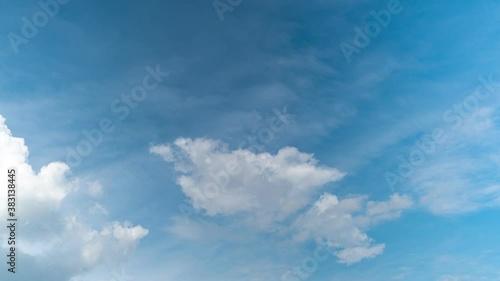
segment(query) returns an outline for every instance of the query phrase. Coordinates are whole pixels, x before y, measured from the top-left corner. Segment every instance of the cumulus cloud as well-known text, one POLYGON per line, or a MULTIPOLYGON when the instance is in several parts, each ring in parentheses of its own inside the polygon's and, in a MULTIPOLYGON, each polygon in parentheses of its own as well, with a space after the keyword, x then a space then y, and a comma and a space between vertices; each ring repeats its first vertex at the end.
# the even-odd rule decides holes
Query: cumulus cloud
MULTIPOLYGON (((16 216, 19 220, 18 225, 17 248, 18 254, 24 261, 25 267, 17 280, 32 280, 33 276, 42 276, 48 280, 63 281, 95 267, 105 259, 117 259, 125 256, 133 250, 139 240, 148 234, 148 230, 140 226, 134 226, 129 223, 111 222, 96 226, 89 224, 85 217, 80 217, 78 208, 72 200, 71 204, 64 205, 70 194, 75 194, 79 184, 77 179, 71 177, 69 168, 65 163, 59 162, 50 163, 42 167, 39 172, 34 171, 28 161, 29 151, 22 138, 14 137, 6 125, 4 117, 0 116, 0 171, 0 182, 7 182, 7 169, 16 168, 17 192, 17 203, 16 216)), ((7 192, 0 192, 0 210, 7 210, 7 192)), ((7 216, 6 212, 0 212, 0 219, 5 220, 7 216)), ((104 207, 96 203, 94 206, 103 211, 104 207)), ((95 194, 100 192, 100 188, 94 188, 95 194)), ((5 272, 0 273, 0 278, 4 276, 5 272)), ((6 243, 1 247, 7 247, 6 243)))
MULTIPOLYGON (((385 246, 381 244, 374 244, 365 232, 372 224, 399 217, 402 211, 413 206, 410 197, 395 194, 387 201, 382 202, 368 201, 366 196, 353 196, 341 199, 331 193, 325 193, 317 200, 326 184, 339 181, 346 175, 337 169, 320 165, 313 155, 301 152, 297 148, 287 147, 279 150, 276 154, 264 153, 254 153, 245 149, 230 150, 226 144, 216 140, 179 138, 171 144, 157 145, 151 147, 149 152, 161 156, 165 161, 173 164, 174 170, 178 172, 177 182, 195 209, 199 210, 209 217, 218 216, 237 217, 238 221, 264 231, 280 228, 282 233, 294 233, 296 242, 320 239, 335 250, 340 262, 350 264, 381 254, 385 246)), ((185 233, 183 225, 169 228, 175 233, 185 233)))
POLYGON ((293 227, 298 230, 295 240, 301 241, 320 238, 325 241, 328 246, 338 250, 336 255, 341 263, 351 264, 358 262, 363 259, 373 257, 382 253, 385 246, 384 244, 374 244, 372 239, 366 234, 366 230, 371 226, 379 222, 399 217, 402 211, 412 206, 413 202, 408 196, 401 196, 397 194, 392 195, 390 200, 382 202, 368 201, 366 196, 359 196, 343 199, 339 199, 334 195, 325 193, 308 211, 297 219, 293 227))
POLYGON ((236 150, 230 151, 227 146, 217 141, 205 139, 189 139, 179 138, 173 144, 153 146, 150 152, 162 156, 165 161, 174 163, 174 169, 182 174, 177 181, 196 209, 204 210, 210 216, 219 215, 231 215, 241 213, 253 213, 260 226, 265 227, 272 223, 282 221, 298 210, 306 206, 318 189, 327 183, 338 181, 343 178, 344 174, 336 169, 317 165, 317 161, 313 155, 299 152, 296 148, 288 147, 281 149, 275 156, 268 153, 256 154, 247 150, 236 150))

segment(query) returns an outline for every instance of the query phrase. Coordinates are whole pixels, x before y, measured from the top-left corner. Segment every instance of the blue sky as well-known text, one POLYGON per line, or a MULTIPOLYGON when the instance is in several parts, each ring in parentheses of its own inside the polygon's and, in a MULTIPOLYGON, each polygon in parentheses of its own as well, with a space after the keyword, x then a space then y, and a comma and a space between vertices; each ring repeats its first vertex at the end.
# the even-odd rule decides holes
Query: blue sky
MULTIPOLYGON (((4 3, 1 13, 0 69, 0 145, 2 169, 14 166, 19 169, 19 262, 16 275, 0 269, 1 280, 31 280, 35 276, 54 281, 81 280, 329 280, 434 280, 439 281, 498 280, 500 195, 499 114, 500 75, 498 50, 500 43, 496 20, 500 7, 495 1, 470 2, 432 1, 224 1, 40 1, 4 3), (357 31, 375 24, 373 13, 390 15, 390 19, 364 47, 356 46, 357 31), (51 3, 52 14, 28 39, 22 28, 37 15, 46 15, 44 3, 51 3), (359 51, 346 58, 341 44, 348 44, 359 51), (317 250, 326 252, 327 260, 318 261, 317 250), (214 6, 228 9, 221 18, 214 6)), ((2 211, 6 201, 4 192, 0 194, 2 211)))

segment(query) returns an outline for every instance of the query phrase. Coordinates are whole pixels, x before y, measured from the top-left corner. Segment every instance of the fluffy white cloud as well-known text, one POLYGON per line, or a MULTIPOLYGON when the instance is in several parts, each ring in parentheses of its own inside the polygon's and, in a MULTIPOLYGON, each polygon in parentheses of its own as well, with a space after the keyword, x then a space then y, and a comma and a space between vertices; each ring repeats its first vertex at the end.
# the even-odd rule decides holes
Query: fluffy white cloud
POLYGON ((360 261, 365 258, 370 258, 382 253, 385 246, 384 244, 379 244, 373 245, 373 241, 365 232, 370 226, 381 221, 399 217, 402 211, 411 207, 413 203, 409 197, 396 194, 392 195, 390 200, 383 202, 367 201, 367 196, 358 196, 340 200, 334 195, 325 193, 308 211, 297 219, 293 227, 299 231, 294 239, 301 241, 308 239, 315 239, 319 238, 325 240, 326 244, 333 248, 338 250, 336 254, 341 263, 352 264, 360 261))
POLYGON ((356 263, 366 258, 372 258, 383 253, 385 246, 384 244, 380 244, 373 246, 362 246, 344 249, 339 251, 336 256, 340 259, 341 263, 350 264, 356 263))
MULTIPOLYGON (((352 264, 366 258, 373 257, 383 252, 384 244, 374 244, 365 232, 373 224, 400 216, 402 211, 412 206, 412 201, 407 196, 393 195, 388 201, 382 202, 368 201, 366 196, 354 196, 342 199, 326 192, 319 200, 315 201, 326 184, 341 180, 345 174, 336 169, 319 165, 312 154, 303 153, 292 147, 283 148, 274 155, 267 153, 257 154, 247 150, 229 150, 227 146, 221 142, 208 139, 192 139, 180 138, 171 144, 151 146, 150 152, 159 155, 167 162, 173 163, 174 168, 179 174, 177 182, 196 210, 203 210, 207 216, 223 215, 237 217, 236 221, 251 225, 266 232, 280 229, 280 233, 294 232, 296 242, 320 239, 336 250, 336 255, 342 263, 352 264)), ((177 221, 176 225, 170 228, 171 232, 193 239, 192 235, 186 235, 185 226, 177 221)), ((198 229, 204 224, 197 224, 198 229)))
POLYGON ((284 220, 293 213, 307 205, 318 189, 327 183, 339 181, 345 174, 333 168, 318 166, 313 155, 299 152, 296 148, 289 147, 281 149, 275 156, 268 153, 255 154, 247 150, 237 150, 229 151, 226 145, 216 141, 205 139, 189 139, 179 138, 171 145, 160 145, 151 147, 151 152, 162 156, 165 161, 174 163, 175 170, 183 174, 178 178, 178 183, 189 198, 195 208, 205 210, 208 215, 213 216, 218 214, 227 215, 242 213, 253 213, 257 223, 264 228, 271 223, 284 220))
MULTIPOLYGON (((17 194, 17 203, 16 216, 19 220, 17 224, 17 253, 23 261, 23 269, 16 280, 31 280, 36 276, 45 280, 66 281, 72 277, 95 267, 105 259, 113 260, 124 257, 133 249, 140 239, 147 235, 149 231, 139 226, 133 226, 127 222, 123 223, 115 222, 105 223, 96 227, 88 223, 85 218, 79 215, 79 209, 73 197, 71 203, 64 205, 70 194, 77 196, 78 180, 70 178, 70 169, 65 163, 53 162, 41 168, 39 172, 34 171, 28 161, 29 152, 22 138, 14 137, 6 125, 4 118, 0 115, 0 182, 7 184, 7 169, 16 168, 17 194)), ((5 189, 0 194, 0 217, 2 221, 6 219, 7 201, 7 193, 5 189)), ((100 188, 93 188, 94 194, 100 193, 100 188)), ((106 210, 102 206, 96 203, 100 210, 106 210)), ((1 279, 6 271, 0 274, 1 279)))

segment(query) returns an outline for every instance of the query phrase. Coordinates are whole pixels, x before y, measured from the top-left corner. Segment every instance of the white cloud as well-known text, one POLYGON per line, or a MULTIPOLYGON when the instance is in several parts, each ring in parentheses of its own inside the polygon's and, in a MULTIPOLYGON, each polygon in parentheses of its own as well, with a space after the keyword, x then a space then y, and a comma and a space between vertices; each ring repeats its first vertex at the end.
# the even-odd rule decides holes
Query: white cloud
MULTIPOLYGON (((314 202, 325 185, 342 179, 344 174, 336 169, 324 166, 320 166, 312 154, 303 153, 292 147, 281 148, 275 155, 267 153, 256 154, 247 150, 229 150, 227 145, 217 141, 206 139, 191 139, 179 138, 172 144, 151 146, 150 152, 161 156, 165 161, 173 163, 175 169, 179 174, 177 182, 194 207, 205 212, 210 217, 218 215, 235 217, 235 224, 243 223, 257 228, 264 232, 279 229, 281 233, 294 232, 296 243, 308 240, 322 240, 335 249, 340 262, 350 264, 375 256, 383 252, 385 244, 374 244, 365 232, 372 225, 381 221, 399 217, 402 211, 413 206, 409 197, 395 194, 388 201, 382 202, 367 201, 367 196, 353 196, 343 199, 329 193, 323 194, 320 199, 314 202)), ((186 225, 177 219, 170 231, 191 240, 204 231, 199 229, 205 227, 212 234, 216 228, 213 224, 196 224, 196 232, 187 231, 186 225)))
POLYGON ((140 226, 133 226, 127 222, 123 223, 115 222, 109 223, 103 226, 100 230, 94 229, 85 224, 78 217, 74 216, 66 219, 65 230, 62 237, 49 254, 55 259, 71 259, 72 262, 88 270, 106 261, 117 261, 129 255, 138 241, 148 234, 149 231, 140 226))
MULTIPOLYGON (((5 119, 0 115, 0 177, 0 182, 7 182, 7 169, 16 168, 17 200, 16 216, 19 220, 17 224, 18 240, 17 248, 18 254, 23 261, 26 271, 19 280, 31 280, 34 275, 48 280, 63 281, 95 267, 105 259, 120 259, 125 256, 133 249, 140 239, 147 235, 148 231, 140 226, 133 226, 128 223, 111 222, 96 226, 89 225, 85 218, 78 215, 79 211, 77 198, 78 180, 70 177, 70 169, 65 163, 55 162, 43 166, 39 172, 35 172, 28 162, 29 151, 22 138, 14 137, 5 124, 5 119), (75 196, 70 203, 64 204, 71 193, 75 196)), ((4 189, 0 194, 0 210, 7 210, 7 193, 4 189)), ((7 212, 0 212, 0 219, 5 220, 7 212)), ((94 207, 105 211, 103 206, 96 204, 94 207)), ((101 188, 94 188, 96 195, 101 188)), ((0 275, 3 279, 4 271, 0 275)))
POLYGON ((338 250, 336 254, 341 263, 351 264, 358 262, 363 259, 373 257, 382 253, 385 246, 384 244, 373 244, 373 240, 364 232, 372 225, 381 221, 392 219, 399 217, 402 211, 411 207, 413 203, 409 197, 396 194, 392 195, 389 201, 381 202, 367 201, 367 196, 358 196, 340 200, 334 195, 325 193, 308 211, 297 219, 293 227, 298 230, 295 240, 302 241, 309 239, 318 239, 325 240, 326 244, 333 248, 338 250))
POLYGON ((109 213, 105 207, 104 207, 100 204, 96 202, 95 202, 93 206, 89 208, 89 213, 95 215, 108 215, 109 213))
POLYGON ((372 222, 376 222, 384 220, 387 220, 399 217, 404 209, 411 207, 414 204, 408 196, 401 196, 398 194, 393 194, 390 198, 390 200, 385 202, 375 202, 371 201, 367 203, 366 210, 366 216, 369 217, 372 222))
POLYGON ((101 184, 97 181, 95 181, 90 183, 89 182, 88 189, 88 193, 93 197, 98 197, 102 196, 103 192, 103 188, 101 184))
POLYGON ((247 150, 237 150, 229 151, 226 145, 216 141, 205 139, 189 139, 179 138, 171 145, 160 145, 151 147, 151 152, 160 155, 168 162, 173 162, 175 170, 183 174, 178 179, 178 183, 192 202, 195 208, 204 210, 208 215, 213 216, 218 214, 227 215, 250 212, 255 214, 255 218, 260 226, 265 227, 272 223, 282 221, 295 212, 307 205, 319 188, 328 183, 342 179, 344 173, 332 168, 319 166, 313 155, 299 152, 296 148, 289 147, 281 149, 275 156, 268 153, 256 154, 247 150))
POLYGON ((341 263, 350 264, 356 263, 366 258, 372 258, 383 253, 385 246, 384 244, 380 244, 373 246, 362 246, 344 249, 337 253, 337 257, 340 259, 341 263))

